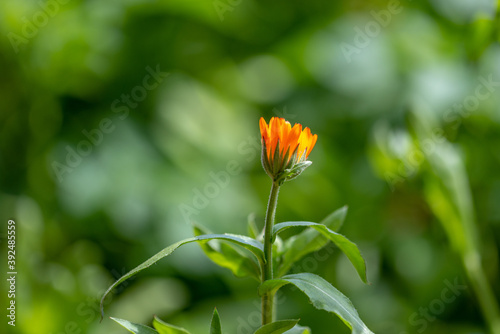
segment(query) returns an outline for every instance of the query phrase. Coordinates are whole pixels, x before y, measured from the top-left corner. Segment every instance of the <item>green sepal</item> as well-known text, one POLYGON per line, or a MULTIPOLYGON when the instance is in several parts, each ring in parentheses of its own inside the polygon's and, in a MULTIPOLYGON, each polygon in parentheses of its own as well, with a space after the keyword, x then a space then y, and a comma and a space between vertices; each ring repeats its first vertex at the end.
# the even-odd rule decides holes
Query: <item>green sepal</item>
POLYGON ((281 166, 280 155, 280 141, 278 138, 277 143, 276 148, 275 148, 272 166, 272 173, 273 175, 277 175, 280 171, 281 166))
POLYGON ((297 161, 298 149, 299 145, 297 145, 293 152, 291 157, 288 162, 284 168, 285 170, 290 169, 292 168, 297 161))
POLYGON ((271 168, 271 167, 267 152, 267 147, 265 142, 262 138, 261 140, 262 144, 261 159, 261 161, 263 168, 268 176, 272 179, 274 178, 271 168))
POLYGON ((278 170, 284 170, 285 168, 285 164, 288 165, 289 163, 288 159, 290 154, 290 149, 288 148, 285 155, 284 156, 281 160, 280 163, 280 169, 278 170))
POLYGON ((300 162, 295 165, 289 170, 285 170, 286 178, 285 176, 285 181, 289 181, 294 179, 298 177, 304 170, 312 164, 312 161, 302 161, 304 162, 300 162))

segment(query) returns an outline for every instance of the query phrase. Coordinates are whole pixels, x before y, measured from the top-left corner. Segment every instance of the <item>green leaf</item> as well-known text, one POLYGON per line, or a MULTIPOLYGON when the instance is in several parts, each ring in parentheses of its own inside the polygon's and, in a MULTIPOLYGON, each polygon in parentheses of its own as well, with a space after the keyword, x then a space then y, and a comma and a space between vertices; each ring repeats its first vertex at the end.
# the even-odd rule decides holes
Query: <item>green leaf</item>
POLYGON ((260 233, 259 229, 257 227, 255 220, 255 213, 254 215, 253 213, 248 216, 248 226, 247 224, 248 234, 249 236, 254 239, 257 239, 260 233))
POLYGON ((276 224, 273 228, 273 238, 275 238, 277 234, 291 227, 310 227, 316 230, 337 245, 347 256, 355 268, 363 282, 368 283, 366 275, 366 264, 356 244, 352 242, 344 236, 333 231, 321 224, 310 222, 303 222, 300 221, 296 222, 287 222, 276 224))
POLYGON ((288 275, 281 278, 266 281, 260 286, 259 291, 261 295, 269 291, 276 291, 282 286, 288 284, 293 284, 308 296, 311 302, 316 308, 325 310, 337 314, 342 321, 352 330, 352 334, 373 334, 361 320, 356 310, 348 298, 339 291, 328 282, 319 276, 309 273, 302 273, 298 274, 288 275))
POLYGON ((109 287, 102 297, 100 305, 101 313, 101 320, 104 316, 103 303, 107 295, 119 284, 141 271, 147 268, 161 259, 169 255, 179 247, 185 244, 193 242, 204 242, 215 239, 224 240, 238 244, 251 251, 257 258, 259 262, 264 262, 264 252, 262 243, 248 237, 240 235, 226 234, 211 234, 209 235, 203 235, 192 238, 184 239, 165 248, 141 264, 124 275, 109 287))
POLYGON ((284 334, 311 334, 311 331, 309 327, 305 327, 297 325, 291 329, 285 332, 284 334))
MULTIPOLYGON (((207 257, 219 266, 230 269, 236 277, 246 277, 250 276, 260 282, 260 268, 258 264, 250 254, 241 251, 240 247, 233 244, 228 244, 224 242, 220 242, 219 240, 213 240, 206 243, 200 243, 199 245, 207 257)), ((204 227, 197 225, 193 227, 195 236, 198 236, 210 233, 204 227)))
POLYGON ((212 322, 211 320, 210 334, 222 334, 220 318, 218 312, 216 308, 215 308, 213 313, 212 322))
POLYGON ((140 324, 133 323, 126 320, 111 317, 112 321, 113 320, 128 330, 129 332, 137 334, 158 334, 158 332, 152 328, 149 327, 144 325, 140 324))
MULTIPOLYGON (((280 277, 286 274, 294 264, 304 256, 310 253, 317 251, 325 246, 328 242, 328 238, 315 230, 308 229, 290 238, 285 242, 284 249, 281 260, 281 266, 277 272, 277 276, 280 277)), ((344 222, 347 212, 347 205, 330 214, 319 223, 326 226, 333 231, 338 231, 344 222)))
POLYGON ((297 324, 299 320, 298 319, 296 320, 282 320, 270 323, 263 326, 258 329, 253 333, 255 334, 281 334, 291 329, 297 324))
POLYGON ((186 329, 175 326, 167 323, 155 316, 153 321, 153 325, 158 332, 160 334, 190 334, 186 329))
POLYGON ((336 232, 338 232, 342 226, 345 220, 345 218, 347 214, 348 208, 347 206, 343 206, 342 208, 338 209, 330 214, 321 221, 320 224, 327 226, 327 227, 336 232))

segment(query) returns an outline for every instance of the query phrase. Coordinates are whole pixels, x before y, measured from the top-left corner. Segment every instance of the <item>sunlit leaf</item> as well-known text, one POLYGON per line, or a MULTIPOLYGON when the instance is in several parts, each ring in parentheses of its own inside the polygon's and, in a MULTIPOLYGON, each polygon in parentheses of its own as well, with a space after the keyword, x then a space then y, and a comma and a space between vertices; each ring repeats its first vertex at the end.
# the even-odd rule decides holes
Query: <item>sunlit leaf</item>
POLYGON ((169 324, 163 321, 157 317, 155 316, 153 321, 153 325, 158 332, 160 334, 190 334, 186 329, 169 324))
POLYGON ((311 227, 336 244, 347 256, 355 268, 363 282, 367 283, 366 270, 366 264, 356 244, 355 244, 342 235, 335 232, 320 224, 311 222, 302 222, 298 221, 296 222, 287 222, 276 224, 273 228, 273 238, 279 233, 289 228, 296 227, 311 227))
POLYGON ((269 291, 275 291, 284 285, 289 284, 293 284, 308 296, 311 302, 316 308, 325 310, 336 314, 352 330, 352 334, 373 334, 361 320, 356 310, 349 299, 324 279, 317 275, 309 273, 301 273, 299 274, 288 275, 278 279, 269 280, 265 282, 260 286, 259 291, 261 295, 269 291))
MULTIPOLYGON (((284 243, 284 250, 281 259, 281 265, 276 273, 278 277, 285 275, 289 271, 293 264, 299 260, 304 256, 310 253, 317 251, 322 248, 328 243, 328 239, 322 234, 315 230, 307 229, 297 235, 290 238, 284 243)), ((320 224, 324 225, 333 231, 338 231, 344 222, 347 212, 347 206, 345 206, 333 212, 320 222, 320 224)))
MULTIPOLYGON (((219 240, 213 240, 206 243, 198 243, 206 256, 215 263, 220 266, 231 270, 236 277, 251 277, 260 282, 260 267, 252 255, 247 252, 243 252, 239 246, 219 240)), ((201 226, 193 226, 195 236, 199 236, 210 232, 201 226)))
POLYGON ((311 332, 310 328, 297 325, 291 329, 283 333, 286 334, 311 334, 311 332))
POLYGON ((130 332, 136 334, 158 334, 158 332, 152 328, 149 327, 144 325, 140 324, 133 323, 126 320, 111 317, 112 321, 113 320, 125 328, 130 332))

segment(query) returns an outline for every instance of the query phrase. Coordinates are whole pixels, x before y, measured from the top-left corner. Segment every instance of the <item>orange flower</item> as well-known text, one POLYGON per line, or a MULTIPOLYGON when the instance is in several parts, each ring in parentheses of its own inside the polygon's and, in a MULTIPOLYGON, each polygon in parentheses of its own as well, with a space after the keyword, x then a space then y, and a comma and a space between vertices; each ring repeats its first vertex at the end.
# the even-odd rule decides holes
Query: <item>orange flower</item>
POLYGON ((272 117, 268 126, 265 120, 261 117, 259 123, 260 127, 262 146, 262 163, 265 170, 270 177, 277 181, 283 182, 297 177, 307 167, 312 163, 307 159, 317 140, 317 135, 312 135, 310 130, 307 126, 303 131, 301 124, 296 124, 292 127, 290 123, 283 118, 272 117))

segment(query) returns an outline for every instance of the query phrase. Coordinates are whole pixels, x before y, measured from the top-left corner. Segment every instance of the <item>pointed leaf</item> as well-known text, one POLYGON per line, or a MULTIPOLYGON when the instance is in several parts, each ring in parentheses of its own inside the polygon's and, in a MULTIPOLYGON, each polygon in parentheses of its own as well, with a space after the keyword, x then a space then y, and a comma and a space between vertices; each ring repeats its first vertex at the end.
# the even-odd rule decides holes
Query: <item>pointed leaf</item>
POLYGON ((179 247, 185 244, 193 242, 202 242, 217 239, 232 242, 242 246, 252 252, 257 258, 260 263, 264 261, 263 245, 259 242, 246 236, 229 234, 211 234, 209 235, 203 235, 192 238, 184 239, 165 248, 129 272, 124 275, 109 287, 102 297, 100 305, 101 313, 101 320, 104 316, 103 303, 105 298, 115 287, 127 279, 150 266, 165 257, 169 255, 179 247))
POLYGON ((210 332, 210 334, 222 334, 220 318, 218 312, 216 308, 215 307, 211 323, 210 332))
POLYGON ((347 206, 343 206, 330 214, 321 221, 320 224, 327 226, 327 227, 336 232, 338 232, 342 226, 345 220, 347 214, 348 208, 347 206))
POLYGON ((144 325, 140 324, 133 323, 126 320, 111 317, 112 321, 113 320, 125 328, 130 332, 136 334, 158 334, 158 332, 152 328, 149 327, 144 325))
MULTIPOLYGON (((206 243, 199 243, 200 247, 208 258, 218 265, 231 270, 236 277, 246 277, 250 276, 260 282, 260 267, 250 253, 244 252, 234 244, 228 244, 217 240, 213 240, 206 243)), ((196 224, 193 228, 195 236, 211 233, 207 229, 196 224)))
POLYGON ((296 320, 282 320, 270 323, 263 326, 258 329, 253 333, 255 334, 281 334, 291 329, 297 324, 299 320, 298 319, 296 320))
POLYGON ((157 317, 155 316, 153 321, 153 325, 158 332, 160 334, 190 334, 186 329, 169 324, 163 321, 157 317))
POLYGON ((251 238, 256 239, 257 239, 260 233, 256 224, 255 219, 255 213, 254 215, 253 213, 248 216, 248 225, 247 223, 248 234, 251 238))
POLYGON ((277 234, 291 227, 311 227, 336 244, 349 259, 353 265, 364 283, 368 283, 366 275, 366 264, 356 244, 352 242, 344 236, 335 232, 320 224, 311 222, 298 222, 287 222, 276 224, 273 228, 273 238, 275 238, 277 234))
MULTIPOLYGON (((317 231, 308 229, 295 236, 292 237, 287 240, 284 246, 284 252, 281 261, 281 266, 277 272, 277 276, 280 277, 286 274, 294 264, 304 256, 310 253, 317 251, 325 246, 328 242, 328 238, 317 231)), ((342 225, 347 213, 347 206, 345 206, 333 212, 320 222, 320 224, 324 225, 333 231, 338 231, 342 225)))
POLYGON ((262 284, 259 289, 260 294, 270 291, 276 291, 282 286, 290 283, 294 285, 307 295, 311 302, 316 308, 325 310, 337 314, 342 321, 352 330, 352 334, 373 334, 361 320, 356 310, 348 298, 339 291, 328 282, 319 276, 311 273, 299 273, 301 274, 288 275, 281 278, 267 281, 262 284))
POLYGON ((296 326, 289 330, 284 333, 285 334, 311 334, 311 331, 309 327, 305 327, 297 325, 296 326))

